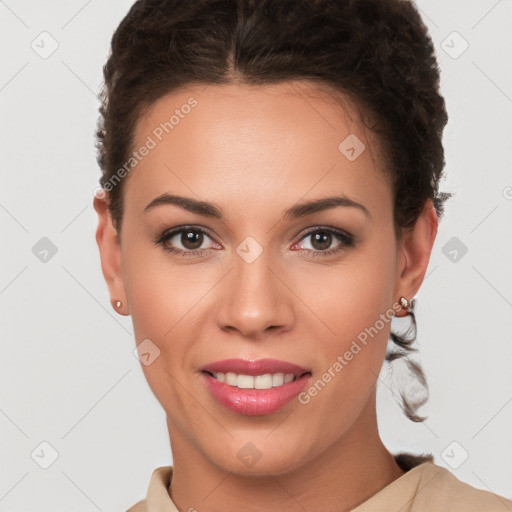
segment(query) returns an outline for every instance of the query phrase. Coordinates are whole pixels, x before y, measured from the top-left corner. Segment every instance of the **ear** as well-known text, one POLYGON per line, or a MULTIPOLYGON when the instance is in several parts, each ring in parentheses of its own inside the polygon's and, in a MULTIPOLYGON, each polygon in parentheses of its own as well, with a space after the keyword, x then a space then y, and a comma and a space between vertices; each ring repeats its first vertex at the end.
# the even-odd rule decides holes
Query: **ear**
MULTIPOLYGON (((403 296, 411 300, 418 291, 424 279, 430 258, 432 249, 438 230, 439 220, 433 202, 429 199, 426 203, 424 208, 420 216, 412 229, 403 231, 402 236, 401 251, 403 256, 399 258, 398 279, 396 286, 395 299, 397 302, 399 297, 403 296)), ((405 310, 400 310, 396 316, 403 316, 408 312, 405 310)))
POLYGON ((121 248, 119 236, 113 224, 111 213, 108 207, 105 193, 96 195, 93 202, 94 208, 98 215, 98 223, 96 233, 96 240, 100 253, 101 265, 104 278, 108 287, 111 302, 115 310, 121 314, 128 315, 129 313, 122 272, 121 257, 121 248), (121 307, 114 306, 117 301, 121 301, 121 307))

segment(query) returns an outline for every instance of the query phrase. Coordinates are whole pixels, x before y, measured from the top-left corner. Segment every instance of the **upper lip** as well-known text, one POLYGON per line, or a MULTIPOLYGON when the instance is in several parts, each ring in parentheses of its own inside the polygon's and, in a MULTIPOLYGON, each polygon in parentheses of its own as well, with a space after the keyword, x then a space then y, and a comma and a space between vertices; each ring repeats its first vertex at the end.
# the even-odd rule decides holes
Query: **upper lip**
POLYGON ((278 373, 291 374, 299 376, 310 371, 298 365, 288 362, 280 360, 267 358, 252 361, 241 359, 226 359, 206 364, 200 370, 212 373, 222 372, 224 373, 231 372, 239 374, 254 376, 265 374, 278 373))

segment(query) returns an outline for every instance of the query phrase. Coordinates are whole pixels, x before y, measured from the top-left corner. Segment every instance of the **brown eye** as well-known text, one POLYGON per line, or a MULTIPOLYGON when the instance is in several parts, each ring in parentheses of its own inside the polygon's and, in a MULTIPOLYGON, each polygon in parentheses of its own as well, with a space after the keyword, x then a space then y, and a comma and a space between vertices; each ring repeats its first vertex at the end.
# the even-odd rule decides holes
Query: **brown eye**
POLYGON ((206 239, 211 239, 207 232, 200 228, 183 226, 181 227, 166 231, 154 242, 162 247, 169 252, 185 256, 197 256, 197 255, 208 252, 212 247, 212 245, 204 247, 206 239))
POLYGON ((312 246, 317 250, 323 251, 328 249, 332 242, 333 237, 330 233, 323 231, 317 231, 312 237, 312 246))
POLYGON ((356 241, 354 236, 344 231, 332 228, 323 228, 319 227, 311 230, 304 235, 299 242, 302 249, 304 251, 309 255, 316 256, 316 255, 327 256, 356 246, 356 241), (310 247, 304 247, 304 245, 309 245, 303 242, 309 238, 311 240, 309 243, 310 247), (333 246, 336 242, 338 241, 337 245, 333 246))
POLYGON ((193 250, 197 249, 202 245, 204 236, 202 232, 190 230, 186 230, 181 232, 181 236, 180 241, 185 248, 189 250, 193 250))

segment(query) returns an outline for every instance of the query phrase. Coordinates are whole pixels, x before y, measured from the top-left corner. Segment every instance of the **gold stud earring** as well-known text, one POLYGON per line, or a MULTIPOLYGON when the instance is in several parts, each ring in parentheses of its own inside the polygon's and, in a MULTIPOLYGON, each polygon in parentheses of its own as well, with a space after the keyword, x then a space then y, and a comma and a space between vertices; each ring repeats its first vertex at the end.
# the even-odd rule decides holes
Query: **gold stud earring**
POLYGON ((399 302, 402 308, 405 309, 409 309, 411 305, 411 302, 406 298, 402 296, 401 298, 400 296, 399 302))

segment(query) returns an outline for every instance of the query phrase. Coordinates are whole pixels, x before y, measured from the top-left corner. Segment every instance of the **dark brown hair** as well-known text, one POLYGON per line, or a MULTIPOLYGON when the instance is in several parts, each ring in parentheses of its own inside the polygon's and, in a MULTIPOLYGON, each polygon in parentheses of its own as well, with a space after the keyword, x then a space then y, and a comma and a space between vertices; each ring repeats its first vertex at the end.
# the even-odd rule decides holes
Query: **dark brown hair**
MULTIPOLYGON (((101 93, 100 120, 97 132, 98 162, 102 171, 100 183, 108 192, 108 204, 119 235, 123 213, 123 180, 111 187, 113 177, 126 163, 133 149, 135 126, 141 115, 159 98, 192 84, 243 84, 262 85, 297 80, 313 81, 328 86, 350 100, 366 120, 382 145, 386 171, 394 194, 394 221, 397 240, 401 238, 401 228, 413 228, 428 198, 432 200, 441 219, 444 201, 452 194, 439 193, 438 187, 445 163, 442 141, 442 133, 448 119, 444 100, 439 91, 439 73, 434 48, 426 27, 413 3, 401 0, 140 0, 135 2, 112 36, 110 55, 104 69, 104 87, 101 93)), ((411 348, 417 330, 412 310, 413 333, 391 334, 398 351, 386 353, 387 362, 403 357, 411 348)), ((412 402, 402 393, 402 409, 412 421, 423 421, 414 410, 425 401, 412 402)), ((426 381, 420 367, 411 361, 408 366, 426 387, 426 381)))

